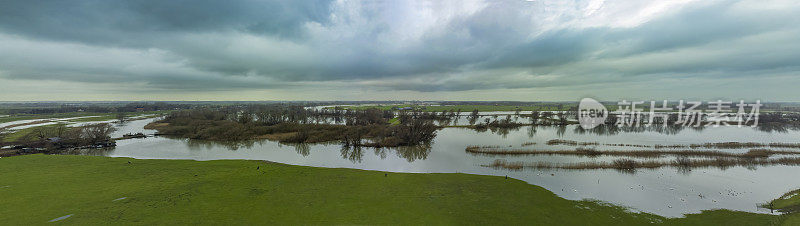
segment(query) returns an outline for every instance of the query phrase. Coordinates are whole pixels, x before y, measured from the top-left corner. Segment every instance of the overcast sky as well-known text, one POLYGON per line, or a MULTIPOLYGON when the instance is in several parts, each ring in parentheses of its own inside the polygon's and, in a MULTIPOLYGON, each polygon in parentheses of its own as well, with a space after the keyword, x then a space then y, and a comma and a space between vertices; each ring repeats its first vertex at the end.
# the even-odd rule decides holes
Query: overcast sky
POLYGON ((709 1, 676 0, 670 1, 561 1, 351 1, 147 0, 125 1, 103 0, 62 1, 2 0, 0 4, 0 101, 54 100, 518 100, 522 101, 569 100, 592 97, 608 101, 622 99, 660 100, 665 99, 758 99, 770 101, 800 101, 800 0, 709 1))

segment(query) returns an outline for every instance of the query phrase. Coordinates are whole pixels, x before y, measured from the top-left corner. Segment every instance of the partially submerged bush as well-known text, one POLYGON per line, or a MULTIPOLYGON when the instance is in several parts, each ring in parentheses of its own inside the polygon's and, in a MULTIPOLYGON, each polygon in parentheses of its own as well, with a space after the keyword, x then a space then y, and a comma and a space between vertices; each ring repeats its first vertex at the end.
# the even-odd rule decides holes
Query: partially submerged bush
POLYGON ((590 157, 595 157, 601 155, 602 153, 593 148, 581 147, 579 147, 575 149, 576 152, 590 157))
POLYGON ((635 160, 629 159, 617 159, 612 162, 614 168, 621 170, 634 170, 636 169, 638 164, 637 163, 635 160))
POLYGON ((404 113, 399 116, 399 124, 395 125, 389 124, 387 118, 395 117, 392 112, 370 109, 361 111, 333 112, 320 112, 294 107, 288 107, 281 105, 277 105, 270 107, 257 107, 210 109, 204 109, 176 112, 153 124, 161 125, 155 128, 163 135, 175 135, 195 139, 226 141, 235 141, 259 138, 275 139, 281 142, 292 143, 306 143, 339 141, 345 146, 362 146, 385 147, 408 146, 430 143, 436 135, 438 128, 431 120, 423 118, 450 117, 455 117, 455 113, 446 114, 424 113, 404 113), (346 118, 346 125, 328 124, 318 124, 318 118, 332 113, 336 117, 340 116, 346 118), (365 143, 361 140, 372 140, 372 143, 365 143))

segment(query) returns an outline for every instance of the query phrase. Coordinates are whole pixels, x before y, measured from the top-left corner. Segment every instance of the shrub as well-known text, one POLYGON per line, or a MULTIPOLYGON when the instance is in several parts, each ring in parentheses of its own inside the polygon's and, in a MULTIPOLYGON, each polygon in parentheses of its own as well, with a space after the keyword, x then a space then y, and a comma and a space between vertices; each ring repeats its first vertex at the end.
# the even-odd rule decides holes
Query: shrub
POLYGON ((613 167, 620 170, 626 170, 631 171, 636 169, 637 167, 637 163, 635 160, 627 159, 617 159, 612 162, 613 167))

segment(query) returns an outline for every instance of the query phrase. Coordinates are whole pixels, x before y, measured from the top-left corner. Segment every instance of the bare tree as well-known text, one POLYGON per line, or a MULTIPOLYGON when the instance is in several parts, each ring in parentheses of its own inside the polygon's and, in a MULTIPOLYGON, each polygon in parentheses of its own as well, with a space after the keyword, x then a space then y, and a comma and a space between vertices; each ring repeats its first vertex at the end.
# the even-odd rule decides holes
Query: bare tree
POLYGON ((88 141, 93 142, 104 141, 110 139, 110 134, 115 130, 110 124, 104 123, 100 123, 98 124, 92 124, 84 126, 79 128, 79 136, 84 139, 88 141))
POLYGON ((478 118, 479 114, 478 109, 474 109, 470 115, 470 117, 474 118, 478 118))
POLYGON ((531 123, 533 124, 537 124, 540 118, 540 112, 538 111, 533 111, 530 116, 531 123))
POLYGON ((118 112, 116 116, 117 119, 119 123, 123 123, 127 121, 127 116, 125 112, 118 112))
POLYGON ((568 121, 568 116, 562 111, 560 111, 556 114, 559 120, 559 124, 562 125, 566 125, 568 121))

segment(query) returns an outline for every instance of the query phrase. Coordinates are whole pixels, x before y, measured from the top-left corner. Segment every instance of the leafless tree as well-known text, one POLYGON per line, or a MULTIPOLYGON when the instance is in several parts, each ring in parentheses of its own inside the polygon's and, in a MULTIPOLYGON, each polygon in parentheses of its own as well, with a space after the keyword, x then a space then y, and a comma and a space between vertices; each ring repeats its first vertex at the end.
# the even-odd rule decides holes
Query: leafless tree
POLYGON ((126 113, 122 112, 118 112, 120 113, 117 113, 116 117, 119 123, 123 123, 127 121, 127 117, 126 113))
POLYGON ((539 111, 533 111, 530 116, 531 123, 533 124, 537 124, 540 118, 540 116, 541 116, 539 111))
POLYGON ((110 139, 110 135, 115 129, 110 124, 106 123, 101 123, 97 124, 91 124, 83 126, 78 128, 79 130, 79 137, 91 142, 95 142, 102 141, 110 139))

